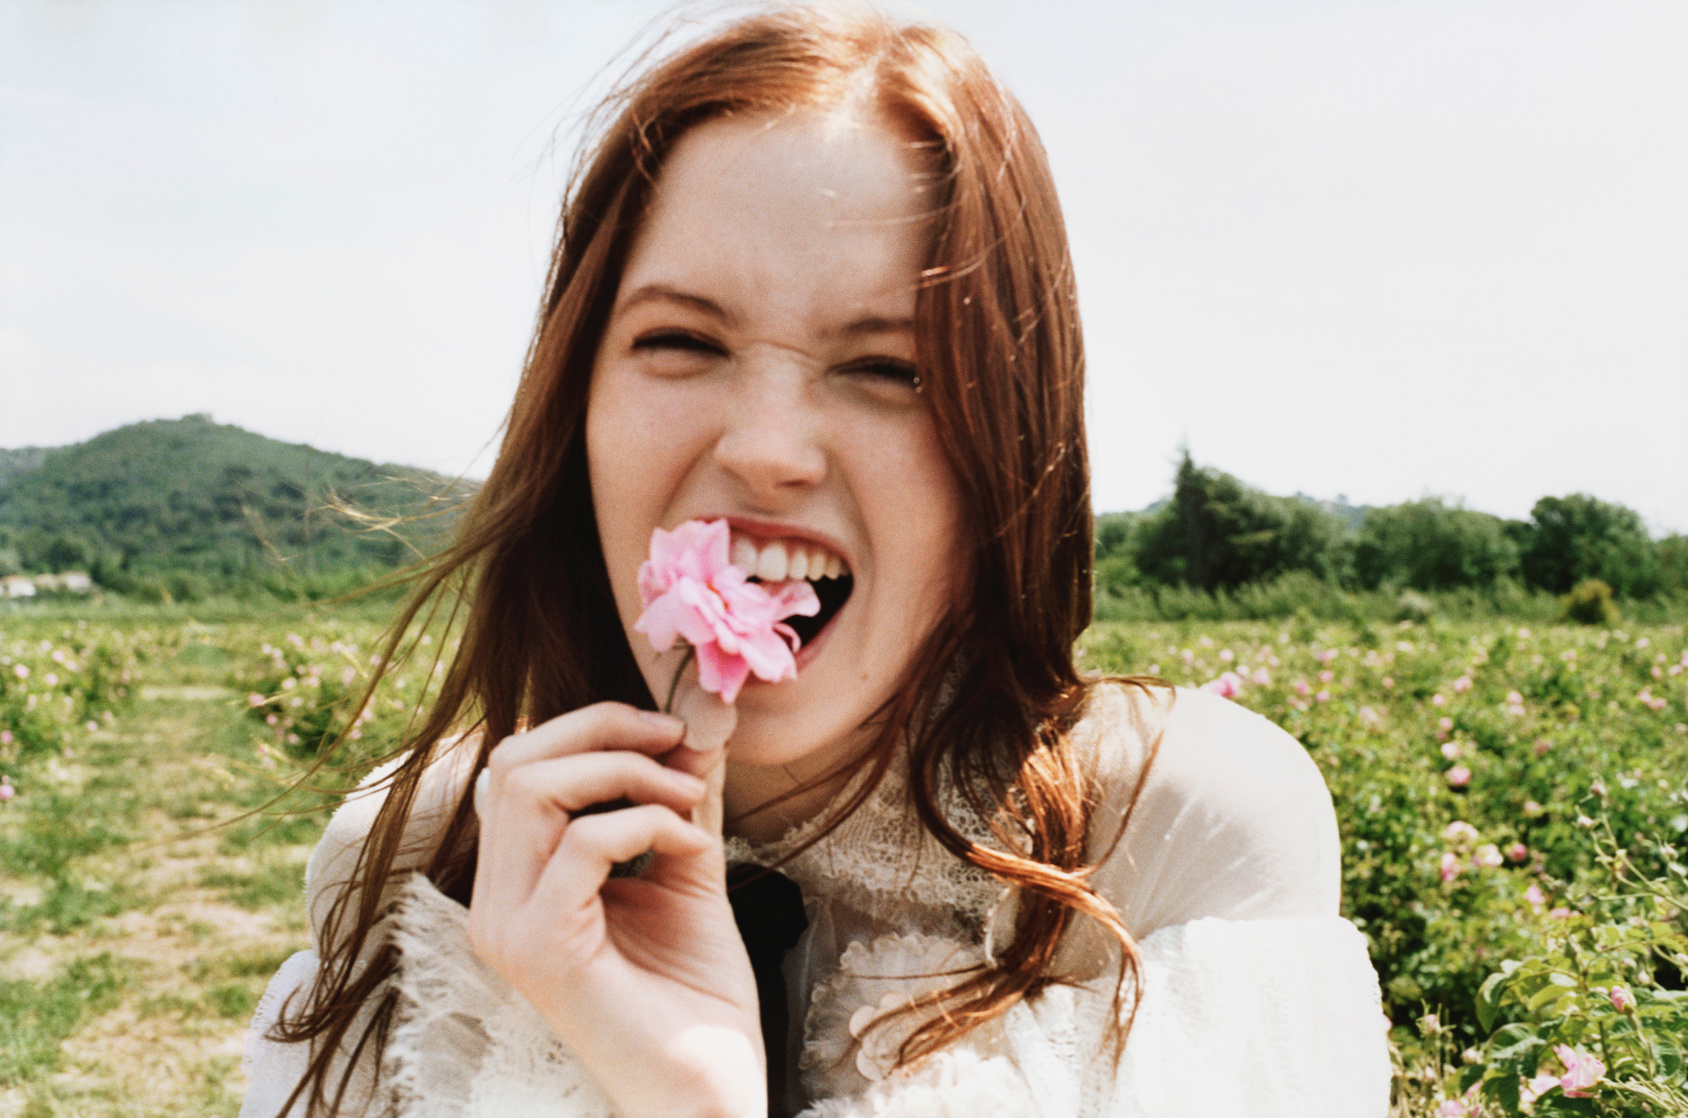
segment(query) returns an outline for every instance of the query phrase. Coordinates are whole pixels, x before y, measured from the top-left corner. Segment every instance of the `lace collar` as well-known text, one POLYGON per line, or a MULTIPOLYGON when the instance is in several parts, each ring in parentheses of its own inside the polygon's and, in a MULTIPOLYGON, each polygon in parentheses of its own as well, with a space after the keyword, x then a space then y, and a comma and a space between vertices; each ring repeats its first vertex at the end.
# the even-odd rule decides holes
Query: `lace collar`
MULTIPOLYGON (((727 863, 775 864, 801 887, 806 897, 829 897, 873 916, 914 906, 948 918, 975 939, 1006 890, 993 876, 950 853, 919 823, 910 793, 906 755, 900 752, 879 782, 852 813, 830 832, 815 839, 825 821, 872 776, 866 769, 856 775, 816 814, 769 843, 753 844, 737 836, 726 839, 727 863)), ((986 824, 947 781, 940 791, 940 808, 963 835, 980 844, 998 845, 986 824)))

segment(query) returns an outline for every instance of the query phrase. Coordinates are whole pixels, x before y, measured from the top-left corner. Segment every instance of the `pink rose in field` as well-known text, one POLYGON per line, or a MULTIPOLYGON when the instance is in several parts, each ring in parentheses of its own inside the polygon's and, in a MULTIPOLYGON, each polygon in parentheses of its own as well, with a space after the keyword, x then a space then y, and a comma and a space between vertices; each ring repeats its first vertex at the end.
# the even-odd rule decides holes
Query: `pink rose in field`
POLYGON ((1507 855, 1508 859, 1515 863, 1523 863, 1528 857, 1529 852, 1527 847, 1521 842, 1516 842, 1507 848, 1507 855))
POLYGON ((1484 844, 1478 848, 1471 858, 1474 865, 1483 868, 1497 868, 1503 864, 1503 858, 1497 847, 1493 844, 1484 844))
POLYGON ((1316 654, 1316 660, 1323 664, 1328 664, 1336 658, 1337 654, 1335 650, 1324 650, 1316 654))
POLYGON ((1451 881, 1463 871, 1463 864, 1458 856, 1451 852, 1443 852, 1440 861, 1439 874, 1441 881, 1446 882, 1451 881))
POLYGON ((1524 898, 1536 913, 1540 914, 1547 899, 1545 895, 1537 884, 1532 883, 1524 893, 1524 898))
POLYGON ((1472 777, 1472 773, 1466 766, 1457 765, 1446 771, 1445 778, 1449 786, 1453 788, 1462 788, 1468 785, 1472 777))
POLYGON ((1444 716, 1438 719, 1438 725, 1439 729, 1445 732, 1451 731, 1454 724, 1451 717, 1444 716))
POLYGON ((1324 670, 1319 673, 1319 680, 1323 683, 1331 683, 1334 679, 1334 673, 1329 670, 1324 670))
POLYGON ((1315 694, 1314 698, 1316 702, 1321 703, 1329 701, 1330 697, 1329 691, 1322 689, 1315 694))
POLYGON ((1463 675, 1452 682, 1452 689, 1457 693, 1463 693, 1471 688, 1472 684, 1472 679, 1467 675, 1463 675))
POLYGON ((1260 667, 1255 670, 1252 675, 1251 680, 1255 685, 1262 686, 1269 686, 1272 682, 1270 674, 1266 668, 1260 667))
POLYGON ((1297 679, 1292 687, 1299 696, 1306 697, 1312 693, 1312 687, 1303 679, 1297 679))
POLYGON ((1566 1097, 1589 1097, 1593 1093, 1591 1089, 1600 1081, 1606 1070, 1605 1066, 1597 1057, 1566 1045, 1557 1045, 1554 1052, 1565 1065, 1566 1072, 1558 1082, 1566 1097))
POLYGON ((11 783, 9 776, 0 775, 0 802, 10 801, 16 794, 16 789, 11 783))
POLYGON ((1630 1013, 1636 1004, 1634 996, 1627 988, 1620 985, 1612 987, 1609 997, 1614 1009, 1621 1013, 1630 1013))
POLYGON ((1442 831, 1441 836, 1445 841, 1456 844, 1462 847, 1474 843, 1479 836, 1479 832, 1474 826, 1463 820, 1457 820, 1452 822, 1442 831))
POLYGON ((806 580, 792 580, 769 588, 749 581, 745 572, 729 563, 730 528, 725 520, 707 522, 685 521, 670 533, 658 528, 652 533, 651 558, 638 568, 638 585, 645 609, 634 625, 660 653, 669 649, 680 638, 696 647, 700 685, 731 704, 752 672, 767 683, 796 678, 794 654, 800 643, 795 631, 782 620, 793 615, 812 616, 819 612, 819 600, 806 580))
POLYGON ((1461 755, 1462 751, 1462 747, 1460 743, 1456 741, 1450 741, 1442 744, 1440 750, 1445 759, 1452 761, 1458 759, 1461 755))
POLYGON ((1390 676, 1385 676, 1380 680, 1381 686, 1385 689, 1392 689, 1395 685, 1395 681, 1390 676))
POLYGON ((1237 673, 1228 671, 1223 673, 1216 679, 1202 685, 1201 690, 1218 695, 1225 698, 1232 698, 1239 694, 1242 688, 1243 680, 1237 673))
POLYGON ((1552 747, 1550 742, 1544 739, 1539 739, 1534 743, 1533 750, 1537 757, 1545 756, 1550 751, 1552 747))
POLYGON ((1436 1112, 1436 1118, 1466 1118, 1471 1113, 1466 1103, 1460 1099, 1444 1100, 1439 1106, 1436 1112))
POLYGON ((1434 706, 1440 707, 1446 704, 1446 699, 1441 693, 1436 693, 1431 696, 1431 701, 1434 706))
POLYGON ((1535 1077, 1522 1086, 1520 1092, 1520 1101, 1525 1104, 1532 1104, 1549 1090, 1560 1085, 1560 1080, 1553 1075, 1542 1074, 1535 1077))

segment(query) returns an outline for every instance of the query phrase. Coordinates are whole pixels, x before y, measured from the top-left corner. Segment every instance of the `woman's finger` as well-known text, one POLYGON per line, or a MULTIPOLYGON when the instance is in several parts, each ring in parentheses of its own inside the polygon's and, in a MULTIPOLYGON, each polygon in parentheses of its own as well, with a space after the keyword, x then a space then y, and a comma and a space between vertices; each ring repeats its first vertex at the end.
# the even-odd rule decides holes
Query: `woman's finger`
POLYGON ((719 847, 709 835, 668 808, 653 803, 576 819, 570 823, 533 892, 533 903, 559 911, 571 911, 594 897, 607 879, 611 867, 652 849, 659 857, 696 857, 719 847))
POLYGON ((679 744, 685 724, 674 716, 638 709, 621 703, 601 702, 569 712, 504 740, 489 754, 488 765, 495 772, 492 780, 495 785, 503 772, 534 761, 598 750, 629 750, 655 756, 664 753, 679 744))
POLYGON ((517 813, 531 816, 572 815, 594 805, 623 798, 638 803, 660 803, 678 811, 688 811, 704 793, 704 781, 695 775, 666 767, 647 755, 627 752, 594 752, 531 762, 506 772, 495 794, 490 790, 484 805, 483 817, 517 813))
POLYGON ((502 780, 489 789, 482 803, 480 854, 474 889, 474 902, 494 906, 520 906, 532 893, 570 823, 570 815, 589 806, 618 799, 662 805, 675 812, 689 812, 706 792, 703 780, 668 768, 643 755, 622 752, 581 754, 532 762, 505 773, 502 780))

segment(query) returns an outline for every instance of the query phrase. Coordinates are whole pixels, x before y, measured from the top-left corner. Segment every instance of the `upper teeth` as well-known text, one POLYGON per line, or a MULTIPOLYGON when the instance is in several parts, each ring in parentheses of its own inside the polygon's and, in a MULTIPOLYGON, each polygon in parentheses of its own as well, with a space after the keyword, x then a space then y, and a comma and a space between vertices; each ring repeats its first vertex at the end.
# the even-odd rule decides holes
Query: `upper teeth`
POLYGON ((754 539, 734 532, 729 559, 734 565, 765 582, 805 579, 837 578, 846 573, 847 568, 840 556, 821 545, 807 541, 793 540, 774 540, 759 544, 754 539))

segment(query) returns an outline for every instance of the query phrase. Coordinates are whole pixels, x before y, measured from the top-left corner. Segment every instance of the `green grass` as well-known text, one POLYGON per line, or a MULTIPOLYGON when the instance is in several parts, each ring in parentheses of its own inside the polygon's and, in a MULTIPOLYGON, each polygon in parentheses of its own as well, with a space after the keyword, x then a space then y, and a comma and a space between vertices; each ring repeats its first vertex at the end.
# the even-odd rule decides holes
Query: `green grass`
POLYGON ((60 1044, 85 1018, 103 1013, 115 1005, 126 984, 125 969, 110 953, 75 959, 59 969, 51 978, 40 982, 0 979, 0 1087, 35 1080, 59 1067, 62 1057, 60 1044))

